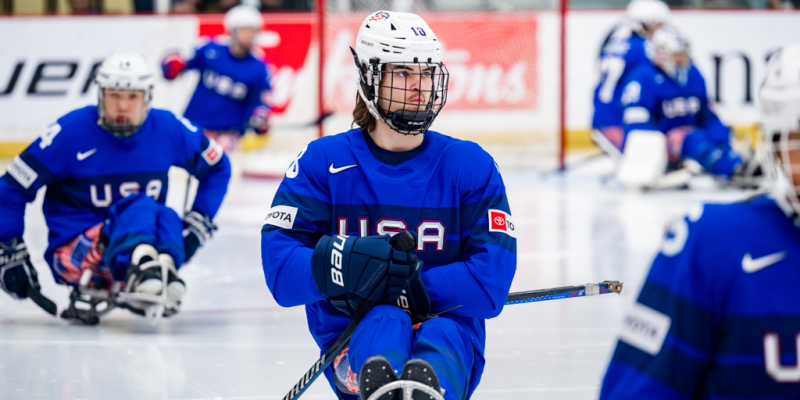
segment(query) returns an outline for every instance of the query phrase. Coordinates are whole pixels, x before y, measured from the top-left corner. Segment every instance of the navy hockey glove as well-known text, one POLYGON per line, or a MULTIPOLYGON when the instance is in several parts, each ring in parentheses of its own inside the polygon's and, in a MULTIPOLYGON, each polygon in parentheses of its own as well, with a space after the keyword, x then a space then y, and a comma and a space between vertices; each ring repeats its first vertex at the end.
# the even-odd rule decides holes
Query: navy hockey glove
POLYGON ((339 235, 334 237, 324 236, 316 244, 311 261, 312 275, 316 286, 322 294, 331 297, 353 295, 377 302, 389 303, 397 300, 410 281, 421 269, 422 263, 414 254, 395 250, 390 242, 391 237, 386 235, 363 237, 347 237, 339 235))
POLYGON ((213 223, 209 217, 197 211, 191 211, 185 215, 183 219, 184 223, 184 229, 183 233, 184 241, 184 250, 185 252, 184 263, 188 262, 200 246, 201 248, 211 237, 213 231, 217 230, 217 226, 213 223))
POLYGON ((37 291, 40 289, 36 271, 31 264, 26 246, 21 238, 16 238, 11 241, 6 243, 0 242, 0 287, 7 293, 16 299, 26 299, 28 296, 28 289, 31 288, 37 291))
POLYGON ((396 302, 397 306, 401 308, 409 314, 414 324, 425 321, 430 318, 431 310, 430 298, 421 278, 421 269, 409 283, 409 286, 404 290, 396 302))

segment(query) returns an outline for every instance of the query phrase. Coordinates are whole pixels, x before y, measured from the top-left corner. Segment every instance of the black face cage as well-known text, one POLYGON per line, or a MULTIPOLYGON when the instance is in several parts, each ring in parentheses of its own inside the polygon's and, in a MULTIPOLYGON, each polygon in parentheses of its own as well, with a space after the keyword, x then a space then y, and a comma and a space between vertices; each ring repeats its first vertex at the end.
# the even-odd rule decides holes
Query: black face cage
POLYGON ((115 121, 107 121, 104 100, 105 90, 116 90, 112 88, 98 88, 98 119, 97 124, 114 136, 123 138, 131 136, 138 131, 147 118, 150 108, 150 102, 152 98, 153 87, 151 86, 149 90, 144 91, 145 95, 144 102, 144 106, 142 112, 142 117, 140 123, 135 125, 127 122, 119 123, 115 121))
MULTIPOLYGON (((789 181, 796 195, 800 195, 800 182, 794 182, 794 175, 800 171, 800 161, 791 158, 790 153, 797 153, 800 149, 800 129, 791 129, 789 130, 775 131, 770 134, 770 141, 771 146, 770 153, 778 167, 782 170, 789 181)), ((800 121, 797 125, 800 126, 800 121)))
POLYGON ((353 50, 361 81, 365 89, 364 94, 369 102, 374 102, 381 120, 398 133, 409 135, 417 135, 425 133, 429 128, 446 102, 449 79, 449 72, 443 63, 433 63, 429 58, 427 62, 421 62, 415 57, 413 62, 380 63, 378 58, 371 58, 368 64, 361 65, 353 50))

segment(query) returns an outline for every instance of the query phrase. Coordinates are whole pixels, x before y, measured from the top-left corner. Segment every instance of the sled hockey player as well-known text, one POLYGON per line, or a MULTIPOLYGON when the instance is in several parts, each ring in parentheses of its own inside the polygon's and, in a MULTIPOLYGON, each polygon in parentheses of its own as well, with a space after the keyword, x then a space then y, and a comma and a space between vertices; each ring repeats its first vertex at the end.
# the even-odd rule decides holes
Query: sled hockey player
POLYGON ((619 160, 624 138, 622 123, 622 106, 620 102, 622 91, 622 84, 634 69, 641 64, 649 64, 646 48, 646 41, 660 28, 669 21, 670 11, 666 4, 658 0, 633 0, 628 5, 626 11, 626 21, 615 27, 604 40, 599 57, 600 81, 595 90, 593 99, 594 109, 592 124, 592 137, 596 144, 614 159, 619 160))
MULTIPOLYGON (((462 141, 428 129, 445 104, 449 74, 441 60, 441 43, 422 17, 408 13, 377 11, 366 18, 360 26, 353 52, 360 79, 354 114, 355 129, 311 142, 290 166, 278 190, 262 231, 262 261, 267 284, 276 301, 283 307, 306 305, 309 328, 322 353, 341 336, 364 298, 377 302, 356 328, 349 345, 324 373, 340 399, 402 399, 398 389, 377 397, 371 395, 391 381, 428 386, 448 399, 468 399, 477 386, 484 368, 485 319, 498 316, 502 309, 516 269, 516 241, 504 184, 493 158, 475 143, 462 141), (417 237, 410 250, 397 243, 411 234, 417 237)), ((414 399, 430 399, 430 395, 414 390, 414 399)))
POLYGON ((789 46, 774 54, 768 63, 766 78, 760 90, 766 152, 765 173, 771 186, 769 193, 755 196, 742 202, 730 204, 708 204, 673 222, 668 228, 660 253, 655 259, 637 302, 624 320, 620 338, 602 384, 601 399, 800 399, 800 304, 796 295, 800 274, 800 92, 800 46, 789 46))
POLYGON ((154 74, 141 54, 113 54, 103 62, 97 73, 98 105, 77 109, 60 118, 11 163, 0 180, 0 288, 17 299, 31 298, 51 314, 56 314, 56 305, 41 295, 36 271, 32 265, 23 239, 25 204, 34 200, 38 190, 47 185, 43 208, 49 235, 45 257, 56 282, 73 287, 70 306, 60 316, 92 324, 97 323, 102 312, 118 306, 153 319, 177 313, 186 288, 177 271, 210 236, 215 227, 212 221, 225 195, 230 175, 230 165, 219 144, 203 136, 199 128, 167 111, 151 108, 154 74), (192 209, 182 218, 165 204, 168 187, 168 171, 171 166, 183 167, 200 181, 192 209), (87 303, 89 307, 76 307, 76 303, 87 303))
POLYGON ((256 54, 257 49, 253 47, 257 36, 263 24, 262 16, 256 8, 246 5, 240 5, 233 8, 226 13, 224 21, 225 27, 231 36, 229 41, 210 41, 195 49, 190 57, 184 58, 178 53, 169 54, 162 62, 162 71, 166 80, 175 80, 184 70, 197 70, 200 74, 200 80, 183 116, 204 129, 206 136, 215 140, 222 145, 226 153, 230 153, 248 128, 252 128, 258 135, 266 135, 269 130, 269 121, 270 109, 268 100, 270 89, 269 75, 263 55, 256 54))
MULTIPOLYGON (((629 187, 658 187, 664 183, 668 164, 679 165, 682 159, 693 159, 707 172, 735 184, 745 185, 747 179, 756 175, 757 162, 745 163, 742 157, 731 148, 730 141, 730 130, 724 125, 713 111, 707 96, 705 82, 699 71, 691 62, 688 41, 672 28, 661 28, 651 37, 652 51, 650 55, 653 62, 640 64, 623 83, 624 88, 621 97, 623 108, 623 153, 617 174, 618 180, 629 187)), ((680 169, 669 177, 679 177, 678 183, 686 184, 691 175, 688 169, 680 169)))

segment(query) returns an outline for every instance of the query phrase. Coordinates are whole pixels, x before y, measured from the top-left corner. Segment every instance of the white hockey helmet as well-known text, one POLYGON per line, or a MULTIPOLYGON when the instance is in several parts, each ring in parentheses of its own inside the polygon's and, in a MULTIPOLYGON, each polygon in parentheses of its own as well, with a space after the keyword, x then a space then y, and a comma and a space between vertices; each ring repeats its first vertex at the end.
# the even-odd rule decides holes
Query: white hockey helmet
POLYGON ((98 111, 99 115, 98 124, 116 136, 126 137, 134 134, 145 120, 149 112, 154 82, 154 74, 143 55, 138 53, 116 53, 106 58, 98 69, 95 79, 98 85, 98 111), (142 117, 138 124, 124 123, 118 123, 106 120, 104 99, 106 90, 119 90, 142 91, 144 95, 144 106, 142 110, 142 117))
MULTIPOLYGON (((442 61, 442 46, 433 31, 421 17, 411 13, 378 11, 367 16, 361 25, 356 40, 356 49, 352 50, 360 76, 359 95, 366 104, 372 116, 388 125, 399 133, 413 135, 424 133, 430 126, 445 103, 449 78, 449 74, 442 61), (383 66, 387 64, 413 66, 430 69, 432 82, 430 88, 420 88, 420 91, 430 91, 426 104, 421 107, 416 105, 416 111, 382 109, 380 88, 383 77, 383 66)), ((389 83, 386 87, 392 90, 404 90, 389 83)))
POLYGON ((226 13, 224 21, 225 28, 232 33, 235 29, 245 27, 251 27, 260 30, 263 24, 262 14, 255 7, 248 5, 239 5, 232 8, 226 13))
POLYGON ((684 65, 678 65, 675 59, 675 55, 681 53, 690 58, 690 47, 687 39, 680 34, 674 27, 665 27, 659 29, 653 34, 648 47, 648 55, 652 62, 671 78, 682 85, 686 84, 688 77, 688 71, 692 63, 688 62, 684 65))
POLYGON ((632 0, 628 5, 626 9, 627 16, 635 25, 635 29, 638 31, 646 30, 650 31, 658 24, 668 24, 670 17, 670 9, 666 4, 659 0, 632 0))
POLYGON ((766 75, 759 92, 763 131, 767 151, 763 152, 766 159, 763 163, 766 167, 767 176, 773 184, 775 191, 782 195, 775 198, 779 201, 788 200, 795 213, 800 214, 800 183, 794 179, 800 172, 800 101, 800 45, 785 46, 769 58, 766 75))

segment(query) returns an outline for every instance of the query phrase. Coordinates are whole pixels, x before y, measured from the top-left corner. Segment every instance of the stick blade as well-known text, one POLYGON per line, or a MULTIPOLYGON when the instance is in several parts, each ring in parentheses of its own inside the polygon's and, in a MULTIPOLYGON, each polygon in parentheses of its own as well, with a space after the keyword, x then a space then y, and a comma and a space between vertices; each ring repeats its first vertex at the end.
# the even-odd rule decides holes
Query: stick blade
POLYGON ((30 297, 32 301, 45 311, 53 316, 57 316, 57 307, 55 303, 41 294, 40 290, 28 286, 27 293, 28 297, 30 297))

